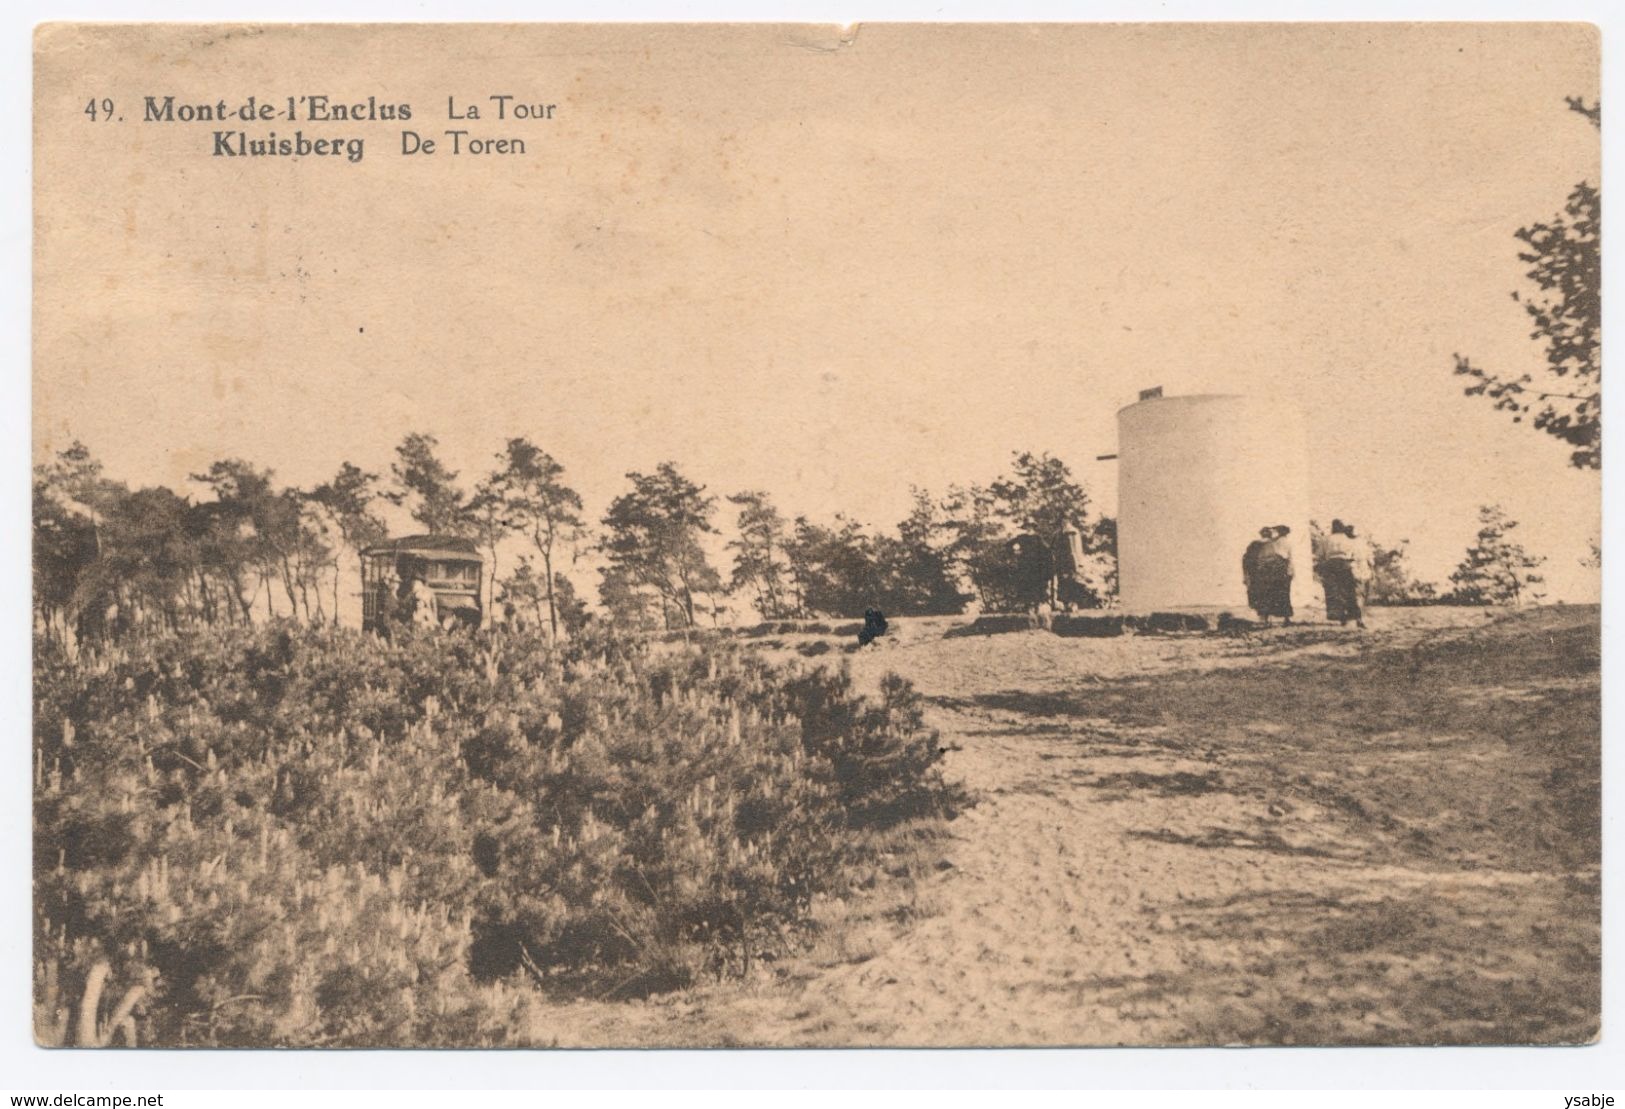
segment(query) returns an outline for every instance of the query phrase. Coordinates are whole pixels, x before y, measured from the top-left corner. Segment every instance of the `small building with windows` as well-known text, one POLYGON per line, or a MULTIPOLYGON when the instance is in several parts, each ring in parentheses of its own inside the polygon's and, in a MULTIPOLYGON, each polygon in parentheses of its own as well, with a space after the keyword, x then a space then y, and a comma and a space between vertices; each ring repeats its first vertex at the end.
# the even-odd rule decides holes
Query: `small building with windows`
POLYGON ((463 626, 477 629, 483 621, 482 594, 484 560, 473 540, 447 536, 421 535, 391 540, 367 548, 361 552, 363 628, 382 632, 392 625, 407 622, 432 623, 440 627, 463 626), (424 603, 434 606, 430 612, 417 611, 424 603))

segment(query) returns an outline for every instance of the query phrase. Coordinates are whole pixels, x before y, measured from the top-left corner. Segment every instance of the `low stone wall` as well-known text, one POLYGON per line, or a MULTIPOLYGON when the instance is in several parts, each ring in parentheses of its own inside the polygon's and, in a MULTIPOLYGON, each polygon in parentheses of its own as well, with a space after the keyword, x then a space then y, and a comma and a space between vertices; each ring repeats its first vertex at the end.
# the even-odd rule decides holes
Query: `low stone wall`
POLYGON ((1125 617, 1119 614, 1095 615, 1063 614, 1052 616, 1051 629, 1056 635, 1066 637, 1103 638, 1121 636, 1125 629, 1125 617))
POLYGON ((832 624, 828 622, 809 620, 766 621, 737 633, 749 637, 758 637, 770 635, 802 634, 811 635, 857 636, 864 626, 862 622, 832 624))
POLYGON ((978 616, 968 625, 949 629, 946 636, 977 636, 1050 629, 1052 617, 1047 614, 1027 613, 1010 613, 1006 614, 989 614, 978 616))
POLYGON ((1212 618, 1200 614, 1177 612, 1154 612, 1149 614, 1125 617, 1125 625, 1137 632, 1162 633, 1203 632, 1215 630, 1217 625, 1216 617, 1212 618))
POLYGON ((1227 612, 1205 614, 1182 612, 1158 612, 1136 615, 1097 611, 1088 613, 1033 614, 1029 613, 982 615, 968 625, 949 629, 947 636, 979 636, 1043 630, 1067 638, 1110 638, 1128 634, 1177 634, 1232 633, 1256 627, 1251 621, 1237 619, 1227 612))

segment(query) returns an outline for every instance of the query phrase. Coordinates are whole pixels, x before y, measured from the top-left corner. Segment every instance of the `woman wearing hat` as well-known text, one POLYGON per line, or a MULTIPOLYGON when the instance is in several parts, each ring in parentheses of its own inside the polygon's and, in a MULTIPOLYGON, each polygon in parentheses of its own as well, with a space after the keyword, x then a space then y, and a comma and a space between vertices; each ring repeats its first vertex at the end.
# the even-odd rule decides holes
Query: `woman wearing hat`
POLYGON ((1320 573, 1325 592, 1327 617, 1345 627, 1351 618, 1359 628, 1365 628, 1360 602, 1361 585, 1369 576, 1369 564, 1362 544, 1357 541, 1354 528, 1340 520, 1333 520, 1324 545, 1320 573))
POLYGON ((1249 602, 1266 626, 1274 616, 1282 616, 1284 624, 1290 624, 1293 614, 1291 586, 1294 573, 1292 544, 1289 539, 1291 529, 1286 525, 1277 525, 1261 531, 1262 545, 1255 551, 1250 545, 1251 573, 1248 582, 1249 602))

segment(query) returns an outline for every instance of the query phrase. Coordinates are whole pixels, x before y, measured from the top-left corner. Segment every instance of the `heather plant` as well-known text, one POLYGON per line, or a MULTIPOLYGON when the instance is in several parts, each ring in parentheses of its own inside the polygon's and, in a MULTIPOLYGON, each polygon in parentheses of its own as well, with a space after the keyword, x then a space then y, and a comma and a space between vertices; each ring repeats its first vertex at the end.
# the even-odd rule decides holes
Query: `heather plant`
POLYGON ((877 702, 856 696, 847 673, 779 667, 731 644, 650 644, 595 631, 561 644, 538 632, 404 633, 387 640, 344 629, 286 624, 229 626, 124 643, 68 661, 42 645, 35 676, 36 1031, 43 1043, 196 1045, 489 1044, 523 1041, 529 1010, 552 996, 626 997, 748 971, 796 945, 819 892, 844 891, 883 828, 928 829, 958 803, 938 772, 939 749, 906 682, 888 678, 877 702))

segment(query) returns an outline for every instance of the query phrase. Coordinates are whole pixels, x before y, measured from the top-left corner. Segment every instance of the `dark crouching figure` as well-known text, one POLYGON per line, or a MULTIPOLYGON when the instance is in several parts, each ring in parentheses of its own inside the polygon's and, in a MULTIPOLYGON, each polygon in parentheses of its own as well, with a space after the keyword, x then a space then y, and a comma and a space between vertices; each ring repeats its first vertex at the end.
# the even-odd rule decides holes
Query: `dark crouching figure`
POLYGON ((865 624, 858 637, 859 646, 863 647, 886 634, 889 624, 880 609, 870 608, 865 611, 865 624))

